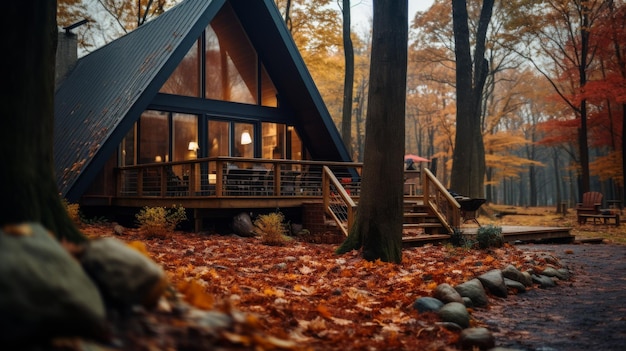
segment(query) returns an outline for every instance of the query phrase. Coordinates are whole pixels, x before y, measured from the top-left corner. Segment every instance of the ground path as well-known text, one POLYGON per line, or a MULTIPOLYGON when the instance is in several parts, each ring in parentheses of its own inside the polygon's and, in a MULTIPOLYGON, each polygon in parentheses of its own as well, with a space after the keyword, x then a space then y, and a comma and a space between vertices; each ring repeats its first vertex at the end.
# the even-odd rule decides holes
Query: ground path
POLYGON ((546 251, 558 258, 575 273, 571 281, 561 282, 556 288, 546 289, 535 289, 525 293, 499 300, 492 299, 489 309, 478 309, 472 314, 495 334, 497 346, 527 351, 626 350, 626 245, 591 244, 577 245, 567 245, 532 245, 520 246, 523 250, 546 251))

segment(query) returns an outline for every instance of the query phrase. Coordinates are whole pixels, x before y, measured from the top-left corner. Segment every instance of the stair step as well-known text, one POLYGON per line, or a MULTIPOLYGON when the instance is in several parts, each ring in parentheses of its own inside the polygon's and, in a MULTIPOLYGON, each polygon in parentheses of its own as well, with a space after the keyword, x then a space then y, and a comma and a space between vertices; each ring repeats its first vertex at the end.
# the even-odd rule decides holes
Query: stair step
POLYGON ((403 229, 423 228, 437 228, 442 227, 442 224, 438 222, 425 222, 423 223, 404 223, 403 225, 403 229))

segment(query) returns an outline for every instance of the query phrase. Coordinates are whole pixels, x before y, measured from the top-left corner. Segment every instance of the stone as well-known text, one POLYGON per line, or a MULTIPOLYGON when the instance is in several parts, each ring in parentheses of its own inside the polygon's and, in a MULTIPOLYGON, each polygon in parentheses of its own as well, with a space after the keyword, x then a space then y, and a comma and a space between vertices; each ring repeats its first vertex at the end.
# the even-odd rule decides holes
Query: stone
POLYGON ((0 228, 0 312, 0 345, 16 344, 23 345, 34 340, 62 336, 79 336, 100 339, 104 336, 106 314, 103 301, 97 287, 83 270, 78 262, 40 224, 30 223, 17 226, 7 226, 0 228), (15 232, 8 227, 21 228, 15 232))
POLYGON ((532 274, 532 278, 534 283, 538 284, 540 288, 548 288, 555 287, 556 285, 555 281, 551 278, 547 276, 543 275, 532 274))
POLYGON ((420 297, 415 300, 413 304, 413 308, 417 310, 419 313, 432 312, 436 312, 440 310, 444 306, 443 302, 435 298, 431 297, 420 297))
POLYGON ((461 303, 455 302, 451 302, 444 305, 438 312, 439 315, 443 322, 447 322, 454 323, 458 325, 463 328, 469 327, 470 321, 470 316, 468 311, 466 307, 461 303))
POLYGON ((497 269, 494 269, 483 274, 477 277, 485 288, 492 294, 498 297, 506 298, 508 296, 508 292, 501 271, 497 269))
POLYGON ((485 307, 488 303, 488 298, 482 283, 476 278, 469 281, 460 284, 454 287, 459 293, 463 297, 467 297, 471 299, 473 306, 478 307, 485 307))
POLYGON ((473 350, 477 349, 482 350, 487 350, 495 347, 495 338, 491 332, 487 328, 478 327, 476 328, 468 328, 463 330, 460 335, 459 339, 459 343, 462 350, 473 350))
POLYGON ((474 304, 470 297, 462 297, 463 301, 463 304, 468 308, 473 308, 474 306, 474 304))
POLYGON ((82 266, 97 284, 107 304, 113 307, 128 307, 138 304, 148 307, 154 306, 167 286, 167 281, 164 270, 148 257, 119 240, 111 237, 91 240, 86 246, 83 254, 80 259, 82 266))
POLYGON ((526 286, 531 286, 532 284, 532 279, 528 273, 528 275, 523 273, 517 269, 517 268, 512 265, 508 265, 508 266, 503 269, 502 268, 502 273, 503 277, 519 282, 525 285, 526 286))
POLYGON ((463 303, 463 298, 450 284, 446 283, 441 283, 443 284, 438 285, 433 292, 433 297, 434 297, 444 303, 455 302, 463 303))
POLYGON ((544 275, 550 277, 555 277, 559 279, 560 280, 568 280, 570 276, 569 272, 565 269, 560 269, 558 270, 552 267, 548 267, 543 270, 542 275, 544 275))
POLYGON ((254 230, 255 228, 253 224, 249 213, 243 212, 233 217, 232 225, 232 229, 235 234, 244 237, 251 237, 255 236, 254 230))
POLYGON ((520 282, 512 279, 504 278, 504 280, 505 284, 508 289, 514 290, 518 293, 522 293, 526 292, 526 286, 520 282))

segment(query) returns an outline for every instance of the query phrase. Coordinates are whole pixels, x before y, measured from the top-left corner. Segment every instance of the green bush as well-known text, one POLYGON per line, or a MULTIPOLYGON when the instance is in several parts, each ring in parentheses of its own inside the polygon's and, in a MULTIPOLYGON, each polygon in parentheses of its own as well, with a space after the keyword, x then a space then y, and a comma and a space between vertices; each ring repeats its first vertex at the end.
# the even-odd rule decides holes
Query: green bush
POLYGON ((450 240, 450 244, 455 247, 468 247, 468 245, 470 241, 464 236, 463 231, 459 228, 454 228, 453 232, 451 235, 450 240))
POLYGON ((158 237, 162 238, 175 229, 179 224, 187 219, 185 208, 181 206, 174 205, 172 208, 158 207, 151 207, 147 206, 143 208, 135 215, 141 232, 145 235, 151 237, 158 237))
POLYGON ((255 234, 259 235, 263 244, 281 246, 292 240, 287 234, 288 232, 286 224, 284 222, 284 215, 280 211, 258 216, 254 223, 255 228, 254 230, 255 234))
POLYGON ((500 247, 503 245, 502 228, 498 226, 496 226, 489 224, 491 225, 481 226, 477 231, 476 238, 479 248, 484 249, 491 247, 500 247))

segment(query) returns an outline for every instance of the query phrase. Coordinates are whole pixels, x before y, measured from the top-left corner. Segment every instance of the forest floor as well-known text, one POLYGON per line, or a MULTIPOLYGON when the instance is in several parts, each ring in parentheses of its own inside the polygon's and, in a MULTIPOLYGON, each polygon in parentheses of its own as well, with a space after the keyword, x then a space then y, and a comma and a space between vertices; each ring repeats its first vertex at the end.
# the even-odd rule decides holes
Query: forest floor
MULTIPOLYGON (((284 246, 263 245, 258 238, 244 238, 233 235, 215 235, 204 233, 172 232, 162 238, 146 238, 138 229, 126 228, 122 235, 115 235, 111 224, 83 226, 82 231, 91 238, 114 236, 127 242, 141 243, 152 258, 164 268, 176 292, 154 310, 138 313, 132 328, 116 328, 115 342, 108 345, 90 345, 78 349, 103 350, 349 350, 455 350, 459 334, 448 330, 437 323, 437 317, 431 314, 419 314, 411 306, 418 297, 429 296, 436 286, 444 282, 454 286, 490 270, 512 264, 521 270, 541 270, 549 265, 535 248, 509 245, 497 249, 479 250, 440 245, 404 249, 402 263, 397 265, 380 262, 366 262, 356 251, 342 255, 334 254, 335 245, 293 241, 284 246), (233 326, 216 334, 176 313, 177 299, 200 310, 221 312, 232 317, 233 326), (535 257, 534 263, 527 257, 535 257)), ((526 208, 489 206, 490 213, 507 213, 497 218, 480 217, 481 224, 510 225, 569 226, 578 239, 602 238, 607 243, 626 244, 626 226, 578 225, 572 210, 565 216, 555 214, 554 208, 526 208)), ((472 319, 472 326, 486 326, 491 330, 498 317, 472 319)), ((506 306, 508 299, 497 302, 496 306, 506 306)), ((505 326, 497 332, 507 336, 505 326)))

